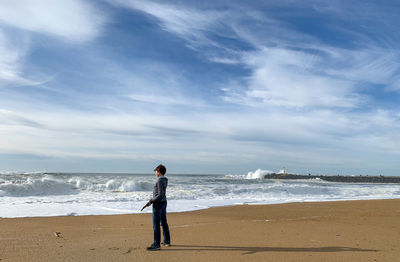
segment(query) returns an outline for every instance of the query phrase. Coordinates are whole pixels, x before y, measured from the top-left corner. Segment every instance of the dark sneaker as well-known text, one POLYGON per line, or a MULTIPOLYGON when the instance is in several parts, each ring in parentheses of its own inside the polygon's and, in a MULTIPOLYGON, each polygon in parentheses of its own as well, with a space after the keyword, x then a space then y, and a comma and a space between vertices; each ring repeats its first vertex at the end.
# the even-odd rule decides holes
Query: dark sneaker
POLYGON ((151 246, 147 247, 147 251, 153 251, 160 250, 160 246, 155 246, 153 243, 151 246))
POLYGON ((164 243, 163 241, 162 245, 166 247, 168 247, 172 245, 169 243, 164 243))

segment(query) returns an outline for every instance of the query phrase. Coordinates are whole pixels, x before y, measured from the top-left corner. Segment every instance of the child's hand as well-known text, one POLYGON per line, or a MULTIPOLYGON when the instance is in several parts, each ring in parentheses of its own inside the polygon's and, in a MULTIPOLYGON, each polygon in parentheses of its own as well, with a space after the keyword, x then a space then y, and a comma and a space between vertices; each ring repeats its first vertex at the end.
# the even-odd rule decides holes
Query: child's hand
POLYGON ((151 204, 150 200, 149 202, 147 202, 145 206, 142 207, 141 211, 142 211, 147 207, 151 205, 151 204))

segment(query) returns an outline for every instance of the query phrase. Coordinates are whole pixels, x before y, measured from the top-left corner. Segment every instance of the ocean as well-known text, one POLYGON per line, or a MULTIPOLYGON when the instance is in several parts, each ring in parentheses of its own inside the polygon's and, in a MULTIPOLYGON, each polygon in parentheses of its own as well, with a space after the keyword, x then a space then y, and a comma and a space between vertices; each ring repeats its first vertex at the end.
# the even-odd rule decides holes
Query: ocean
MULTIPOLYGON (((124 214, 139 213, 141 208, 149 199, 152 195, 152 189, 156 179, 155 174, 67 173, 55 173, 37 172, 29 173, 7 172, 0 174, 0 217, 27 217, 124 214)), ((267 180, 261 178, 260 172, 250 172, 242 175, 168 174, 169 184, 167 189, 168 207, 168 212, 179 212, 197 210, 212 207, 245 204, 253 205, 260 204, 271 204, 295 202, 349 200, 380 199, 391 199, 400 198, 400 184, 384 184, 342 183, 326 182, 318 179, 308 180, 267 180)), ((143 213, 151 212, 151 208, 146 208, 143 213)))

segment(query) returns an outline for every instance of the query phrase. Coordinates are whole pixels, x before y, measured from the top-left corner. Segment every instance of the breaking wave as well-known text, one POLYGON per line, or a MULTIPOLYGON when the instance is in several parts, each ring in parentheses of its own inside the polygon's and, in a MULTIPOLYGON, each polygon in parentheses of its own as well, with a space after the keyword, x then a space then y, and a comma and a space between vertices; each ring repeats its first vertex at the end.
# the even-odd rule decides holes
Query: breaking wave
POLYGON ((12 175, 16 175, 16 179, 10 180, 0 180, 0 196, 14 196, 18 197, 33 196, 60 195, 64 195, 77 194, 84 191, 101 192, 107 191, 112 192, 125 192, 148 191, 152 191, 153 184, 146 181, 141 181, 118 179, 110 179, 103 181, 97 181, 94 179, 87 179, 79 177, 75 177, 64 179, 55 177, 41 173, 35 173, 34 176, 25 174, 18 173, 12 175))

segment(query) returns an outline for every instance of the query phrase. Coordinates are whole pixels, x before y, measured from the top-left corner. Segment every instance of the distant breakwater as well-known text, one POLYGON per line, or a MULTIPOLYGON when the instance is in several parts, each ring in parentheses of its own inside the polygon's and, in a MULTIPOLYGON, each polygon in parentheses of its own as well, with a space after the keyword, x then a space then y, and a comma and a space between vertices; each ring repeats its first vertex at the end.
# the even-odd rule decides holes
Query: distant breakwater
POLYGON ((357 183, 400 183, 400 177, 375 176, 362 176, 364 175, 356 176, 343 176, 339 175, 335 176, 329 175, 307 175, 289 174, 274 173, 270 174, 264 175, 264 179, 285 179, 289 180, 304 179, 320 179, 325 181, 334 182, 357 183))

